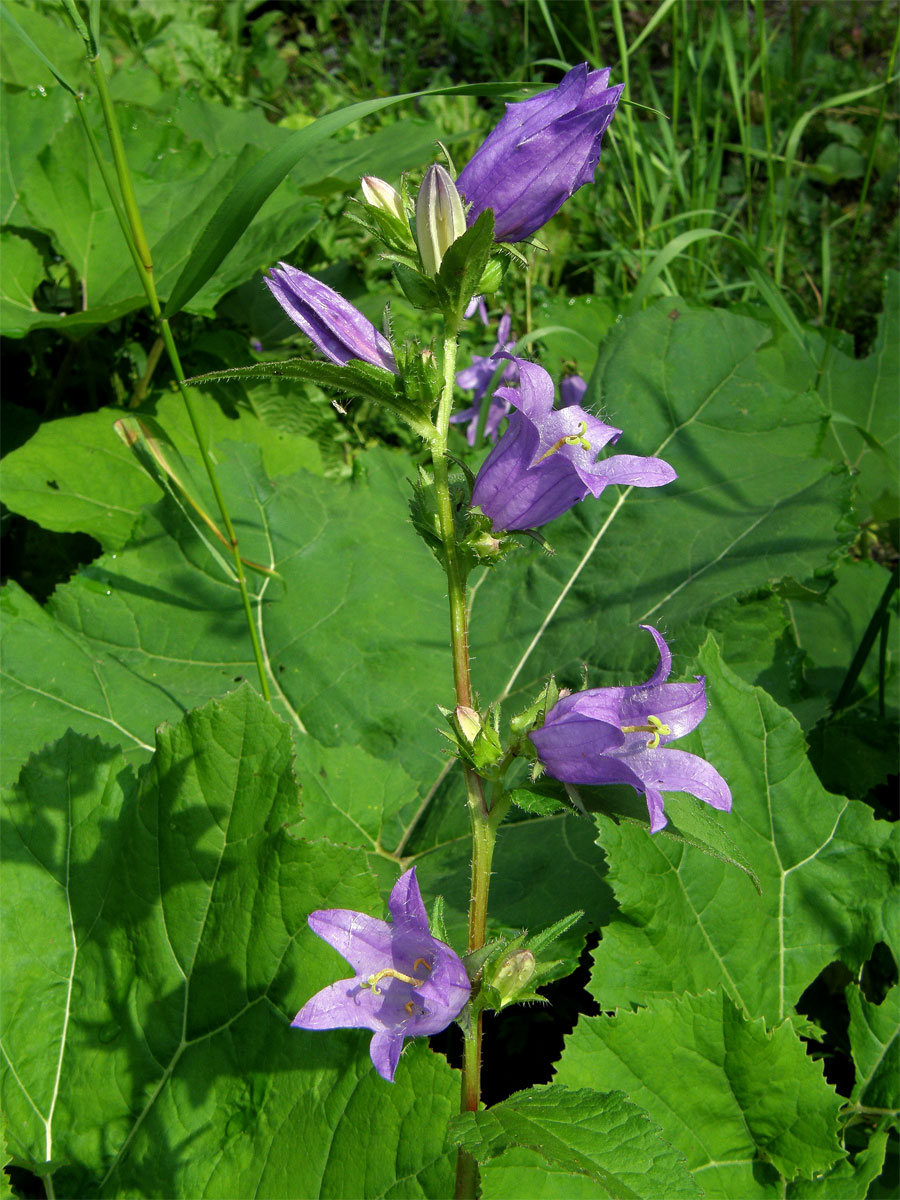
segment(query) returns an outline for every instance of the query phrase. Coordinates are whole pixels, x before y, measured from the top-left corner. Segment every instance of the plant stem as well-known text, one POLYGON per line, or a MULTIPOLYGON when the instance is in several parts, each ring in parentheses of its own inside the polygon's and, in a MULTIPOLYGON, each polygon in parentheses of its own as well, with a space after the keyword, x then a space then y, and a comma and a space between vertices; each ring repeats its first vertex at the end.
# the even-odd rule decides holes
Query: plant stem
MULTIPOLYGON (((101 61, 97 52, 90 61, 111 147, 121 196, 130 232, 129 244, 153 315, 158 324, 195 436, 198 448, 218 506, 234 561, 235 570, 263 696, 269 702, 270 691, 236 533, 204 438, 195 404, 185 383, 185 376, 168 321, 163 317, 154 281, 152 259, 135 196, 125 151, 101 61)), ((108 174, 104 171, 104 179, 109 183, 108 174)))
MULTIPOLYGON (((452 409, 457 349, 457 325, 445 319, 443 354, 443 384, 432 447, 435 490, 448 586, 451 644, 456 700, 458 705, 472 706, 472 697, 468 644, 468 621, 464 570, 459 556, 449 480, 447 445, 450 413, 452 409)), ((463 770, 473 838, 473 850, 467 951, 482 948, 485 940, 490 874, 497 822, 487 807, 481 778, 465 765, 463 770)), ((477 1111, 480 1103, 480 1079, 482 1023, 481 1012, 477 1005, 472 1028, 465 1038, 461 1093, 461 1111, 477 1111)), ((478 1183, 477 1162, 461 1147, 458 1153, 455 1197, 459 1200, 475 1200, 478 1183)))

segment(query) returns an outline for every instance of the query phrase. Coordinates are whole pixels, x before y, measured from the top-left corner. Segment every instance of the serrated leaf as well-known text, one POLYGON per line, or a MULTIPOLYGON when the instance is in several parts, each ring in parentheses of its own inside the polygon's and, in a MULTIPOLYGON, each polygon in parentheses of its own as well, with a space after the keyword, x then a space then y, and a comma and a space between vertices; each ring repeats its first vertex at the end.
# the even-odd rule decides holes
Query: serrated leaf
POLYGON ((72 733, 30 760, 10 795, 4 823, 6 986, 15 1003, 5 1005, 3 1101, 17 1152, 39 1168, 47 1156, 59 1162, 54 1181, 58 1194, 275 1195, 390 1195, 402 1176, 405 1195, 450 1194, 453 1160, 443 1149, 444 1127, 457 1102, 458 1083, 442 1059, 418 1044, 399 1066, 394 1087, 384 1084, 369 1062, 365 1032, 305 1033, 287 1025, 303 999, 334 979, 334 953, 306 928, 306 916, 313 908, 339 905, 380 914, 381 902, 360 851, 294 840, 283 827, 297 816, 289 730, 248 687, 159 731, 155 753, 139 784, 118 751, 72 733))
POLYGON ((495 1159, 502 1168, 509 1149, 527 1149, 539 1156, 543 1166, 586 1177, 594 1187, 590 1194, 617 1200, 637 1200, 642 1196, 695 1197, 702 1194, 684 1169, 682 1158, 665 1143, 657 1126, 646 1119, 646 1114, 619 1092, 604 1094, 588 1088, 571 1089, 557 1085, 537 1086, 481 1112, 461 1114, 451 1122, 451 1136, 481 1163, 483 1193, 486 1198, 515 1195, 492 1180, 495 1159))
POLYGON ((811 1180, 796 1180, 787 1185, 786 1194, 789 1200, 863 1200, 870 1195, 870 1186, 880 1175, 884 1166, 889 1134, 886 1129, 875 1133, 866 1147, 855 1155, 853 1161, 843 1161, 836 1164, 830 1171, 819 1174, 811 1180))
POLYGON ((617 1013, 615 1017, 581 1017, 573 1034, 569 1036, 556 1077, 569 1087, 621 1088, 661 1126, 663 1136, 685 1155, 688 1167, 707 1195, 752 1197, 774 1195, 783 1184, 778 1179, 827 1171, 844 1153, 837 1136, 840 1099, 822 1077, 821 1067, 808 1057, 789 1020, 768 1031, 763 1020, 749 1021, 722 990, 715 993, 655 1001, 652 1008, 617 1013))

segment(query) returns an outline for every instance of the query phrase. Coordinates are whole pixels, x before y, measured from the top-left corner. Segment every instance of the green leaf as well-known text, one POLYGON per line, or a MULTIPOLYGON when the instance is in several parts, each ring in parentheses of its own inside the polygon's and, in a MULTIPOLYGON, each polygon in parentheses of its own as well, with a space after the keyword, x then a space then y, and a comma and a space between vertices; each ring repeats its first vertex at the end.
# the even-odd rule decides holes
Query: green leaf
POLYGON ((5 231, 0 234, 0 252, 4 263, 0 296, 0 331, 6 336, 21 336, 30 328, 33 317, 37 310, 33 301, 34 292, 45 274, 42 256, 30 241, 5 231))
POLYGON ((785 1179, 826 1171, 844 1154, 837 1137, 840 1099, 822 1077, 821 1067, 810 1059, 789 1020, 768 1031, 763 1020, 748 1020, 721 989, 715 993, 654 1001, 652 1008, 617 1013, 614 1017, 581 1017, 567 1043, 556 1077, 570 1088, 622 1089, 661 1126, 662 1136, 684 1155, 694 1178, 708 1196, 762 1197, 779 1194, 779 1172, 785 1179))
POLYGON ((483 212, 469 229, 452 243, 444 255, 435 283, 444 312, 453 313, 456 321, 460 321, 469 301, 476 292, 493 247, 493 211, 489 209, 483 212))
POLYGON ((314 907, 341 906, 381 914, 380 901, 360 851, 293 839, 285 830, 298 809, 289 730, 246 686, 158 731, 155 755, 138 782, 118 751, 72 733, 30 760, 10 795, 3 824, 6 976, 3 1099, 16 1154, 39 1170, 48 1157, 55 1162, 56 1194, 290 1195, 450 1195, 454 1159, 443 1147, 446 1124, 457 1103, 458 1082, 443 1060, 420 1042, 405 1055, 391 1087, 370 1066, 366 1031, 311 1033, 289 1028, 289 1021, 307 996, 334 980, 347 965, 305 926, 314 907))
POLYGON ((789 1200, 863 1200, 870 1195, 869 1187, 880 1175, 884 1166, 889 1134, 886 1129, 874 1134, 866 1148, 857 1152, 852 1163, 848 1161, 839 1162, 829 1171, 811 1180, 794 1180, 787 1186, 786 1194, 789 1200))
POLYGON ((880 1005, 868 1003, 857 986, 847 987, 846 993, 850 1016, 849 1036, 856 1070, 856 1078, 851 1100, 855 1105, 870 1109, 882 1110, 885 1115, 892 1113, 896 1117, 900 1112, 900 989, 894 984, 880 1005))
POLYGON ((855 974, 879 940, 889 941, 892 894, 897 874, 895 833, 889 824, 876 821, 869 806, 827 794, 818 781, 806 757, 802 733, 793 718, 760 690, 744 684, 722 664, 712 643, 701 654, 698 673, 705 673, 710 709, 697 732, 677 745, 699 752, 725 776, 734 797, 733 812, 715 816, 761 881, 762 896, 756 895, 749 880, 713 858, 598 814, 596 818, 620 910, 595 952, 593 993, 604 1008, 654 1003, 660 997, 722 986, 751 1017, 764 1016, 770 1026, 787 1018, 803 992, 825 966, 839 958, 855 974))
POLYGON ((371 399, 398 415, 426 439, 430 429, 429 406, 407 398, 398 386, 397 377, 389 370, 356 360, 343 365, 315 360, 296 358, 277 362, 268 362, 207 373, 189 380, 190 386, 202 386, 214 381, 235 382, 258 379, 291 378, 314 383, 336 391, 350 399, 362 397, 371 399))
MULTIPOLYGON (((105 409, 44 423, 26 444, 4 457, 0 495, 10 509, 53 531, 89 533, 108 551, 123 548, 143 507, 160 500, 160 488, 114 431, 114 422, 146 410, 105 409)), ((321 457, 315 444, 307 438, 278 432, 244 411, 235 420, 227 418, 215 402, 200 403, 201 422, 210 447, 232 438, 258 444, 271 475, 301 467, 321 474, 321 457)), ((155 404, 156 417, 173 440, 181 455, 195 463, 197 487, 211 513, 219 516, 199 462, 195 437, 180 396, 165 394, 155 404)))
POLYGON ((471 641, 483 697, 509 697, 520 707, 552 672, 568 687, 580 687, 587 662, 590 686, 639 682, 649 674, 650 644, 639 623, 671 628, 706 620, 714 607, 787 576, 804 581, 823 571, 852 533, 846 521, 850 481, 819 457, 824 411, 816 395, 793 389, 794 367, 785 368, 782 347, 760 323, 722 311, 703 311, 680 305, 677 320, 669 302, 616 325, 604 344, 586 401, 588 408, 603 407, 604 419, 624 430, 616 452, 660 455, 679 472, 675 483, 659 489, 606 490, 598 502, 587 500, 544 530, 555 553, 552 557, 535 550, 518 554, 481 584, 472 604, 471 641))
MULTIPOLYGON (((73 271, 75 286, 58 289, 57 312, 34 313, 29 328, 51 325, 76 328, 98 310, 130 311, 146 303, 101 176, 89 150, 81 123, 71 120, 50 131, 39 121, 33 132, 50 134, 50 140, 15 168, 18 205, 28 224, 45 233, 73 271)), ((196 235, 197 226, 218 203, 219 196, 260 156, 260 149, 221 136, 223 148, 215 154, 142 105, 116 105, 122 121, 125 148, 154 263, 157 288, 162 295, 172 286, 196 235)), ((212 315, 214 305, 226 292, 295 247, 318 221, 319 205, 303 196, 297 183, 287 179, 261 210, 253 226, 231 244, 227 258, 216 277, 193 298, 192 311, 212 315)), ((9 123, 26 102, 18 96, 9 123)), ((105 133, 95 130, 105 145, 105 133)))
POLYGON ((857 473, 856 487, 860 500, 859 522, 893 520, 896 514, 898 490, 897 450, 900 443, 900 416, 898 412, 895 382, 900 372, 900 272, 891 269, 886 276, 883 311, 878 324, 878 334, 871 354, 862 359, 853 359, 836 348, 832 351, 818 389, 834 415, 844 419, 829 422, 826 448, 835 460, 847 464, 857 473))
POLYGON ((509 1149, 530 1150, 543 1167, 586 1178, 593 1185, 590 1195, 618 1200, 637 1200, 642 1196, 696 1197, 702 1194, 684 1169, 683 1160, 662 1138, 658 1127, 619 1091, 606 1094, 587 1088, 571 1089, 558 1085, 536 1086, 486 1110, 454 1117, 450 1135, 482 1164, 482 1189, 485 1200, 527 1195, 558 1196, 554 1189, 536 1191, 526 1181, 520 1160, 507 1165, 509 1149))

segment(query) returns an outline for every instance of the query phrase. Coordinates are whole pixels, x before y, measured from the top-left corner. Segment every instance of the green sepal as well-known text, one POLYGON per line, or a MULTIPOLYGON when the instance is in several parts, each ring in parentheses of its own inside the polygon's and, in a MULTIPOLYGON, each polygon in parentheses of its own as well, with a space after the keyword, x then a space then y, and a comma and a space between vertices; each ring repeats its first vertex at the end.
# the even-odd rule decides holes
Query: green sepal
POLYGON ((392 213, 356 201, 353 207, 347 209, 344 215, 367 230, 390 250, 401 254, 416 253, 416 244, 408 223, 402 221, 392 213))
POLYGON ((509 259, 494 256, 488 262, 478 283, 477 292, 489 294, 494 292, 500 287, 509 265, 509 259))
MULTIPOLYGON (((542 724, 548 711, 556 704, 559 698, 559 689, 552 676, 542 691, 534 701, 525 709, 510 720, 510 730, 512 734, 519 735, 528 732, 542 724)), ((527 757, 532 757, 532 749, 529 742, 524 748, 527 757)))
POLYGON ((531 938, 528 943, 529 948, 536 953, 554 941, 585 916, 584 910, 579 909, 562 918, 531 938))
POLYGON ((481 972, 486 961, 491 958, 506 945, 506 938, 495 938, 483 946, 462 956, 462 960, 470 980, 474 982, 481 972))
POLYGON ((251 366, 227 369, 194 377, 186 381, 190 386, 201 386, 209 382, 223 382, 270 378, 293 378, 314 383, 352 398, 366 398, 380 404, 400 418, 429 443, 436 434, 430 418, 431 405, 407 396, 404 392, 402 378, 387 369, 357 360, 341 365, 322 361, 296 358, 282 361, 259 363, 251 366))
POLYGON ((416 308, 427 311, 434 311, 440 307, 440 300, 435 283, 420 271, 402 263, 395 262, 394 271, 396 279, 408 301, 416 308))
POLYGON ((430 920, 430 929, 433 936, 448 945, 449 941, 448 933, 444 919, 444 901, 443 896, 437 895, 434 900, 432 906, 430 920))
POLYGON ((492 210, 488 209, 481 214, 470 228, 450 245, 444 255, 435 282, 441 306, 446 317, 457 324, 462 319, 465 309, 472 297, 478 293, 479 285, 494 246, 493 235, 494 219, 492 210))

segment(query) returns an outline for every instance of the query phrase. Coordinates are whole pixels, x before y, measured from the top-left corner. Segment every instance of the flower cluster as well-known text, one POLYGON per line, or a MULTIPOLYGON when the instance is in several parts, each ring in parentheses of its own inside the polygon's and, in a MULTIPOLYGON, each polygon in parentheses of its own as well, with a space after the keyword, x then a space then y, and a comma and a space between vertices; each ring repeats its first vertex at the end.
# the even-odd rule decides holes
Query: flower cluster
POLYGON ((370 1047, 371 1060, 380 1075, 392 1083, 405 1037, 426 1036, 442 1031, 456 1018, 469 998, 470 984, 463 962, 450 947, 432 936, 416 878, 415 867, 401 876, 392 890, 389 902, 392 924, 355 911, 340 909, 314 911, 307 919, 311 930, 337 950, 353 968, 354 976, 329 985, 307 1001, 291 1025, 308 1030, 363 1028, 373 1031, 370 1047))
POLYGON ((709 762, 691 753, 668 748, 669 743, 696 728, 706 713, 705 680, 700 676, 694 683, 667 683, 673 659, 663 636, 653 627, 643 626, 655 641, 659 652, 658 666, 645 685, 591 689, 565 696, 549 710, 543 726, 529 734, 542 765, 549 774, 562 781, 577 784, 628 784, 645 795, 653 834, 667 825, 661 792, 686 792, 719 810, 730 811, 732 799, 727 783, 709 762))

